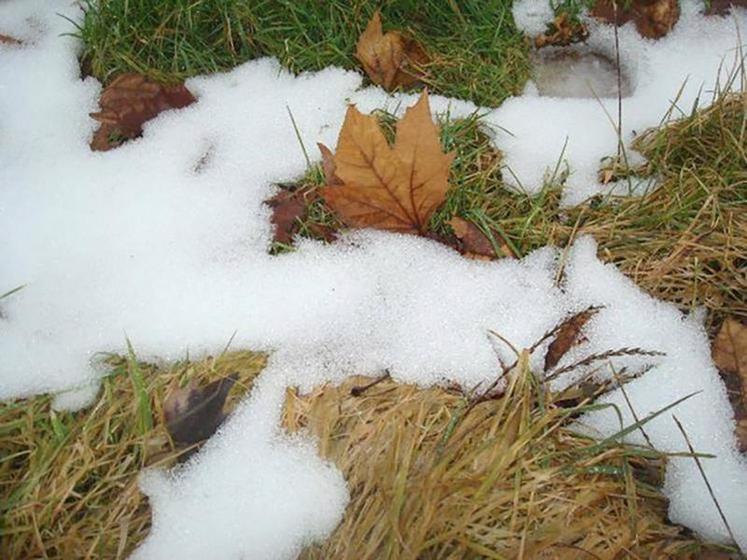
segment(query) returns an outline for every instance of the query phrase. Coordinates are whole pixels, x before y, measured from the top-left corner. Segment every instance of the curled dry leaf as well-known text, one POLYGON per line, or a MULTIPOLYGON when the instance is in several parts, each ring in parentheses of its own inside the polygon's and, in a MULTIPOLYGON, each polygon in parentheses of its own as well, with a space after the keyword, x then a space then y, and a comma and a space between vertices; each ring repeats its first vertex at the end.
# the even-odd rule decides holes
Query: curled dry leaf
POLYGON ((420 68, 429 61, 427 54, 418 42, 395 31, 383 32, 380 13, 377 9, 358 41, 355 55, 372 81, 390 91, 400 86, 405 87, 411 87, 423 78, 420 68))
POLYGON ((492 235, 498 244, 502 254, 497 254, 493 244, 486 234, 477 226, 471 222, 455 216, 448 222, 462 245, 458 248, 465 256, 478 259, 495 259, 504 256, 515 256, 510 248, 499 234, 495 230, 491 230, 492 235))
POLYGON ((423 92, 418 102, 407 110, 404 116, 397 124, 394 147, 389 145, 375 118, 361 113, 353 106, 349 107, 339 136, 337 149, 333 158, 322 147, 322 154, 327 153, 326 171, 328 183, 322 190, 323 199, 349 227, 371 227, 393 231, 425 235, 428 222, 432 214, 444 202, 448 186, 448 173, 455 154, 444 154, 441 149, 438 128, 431 118, 427 92, 423 92))
POLYGON ((547 46, 566 46, 576 42, 585 41, 588 37, 588 30, 584 24, 574 20, 566 13, 562 13, 554 18, 549 31, 534 38, 535 45, 538 49, 547 46))
POLYGON ((167 429, 175 443, 180 446, 189 446, 202 442, 211 436, 225 419, 224 405, 229 392, 238 378, 238 374, 233 374, 199 388, 193 379, 186 387, 173 389, 163 403, 164 418, 167 429))
POLYGON ((599 308, 592 307, 574 315, 567 319, 557 328, 554 339, 549 346, 545 357, 544 370, 546 373, 556 366, 562 358, 570 349, 581 341, 581 332, 583 328, 587 323, 599 310, 599 308))
POLYGON ((712 343, 712 358, 725 381, 737 423, 736 434, 741 452, 747 452, 747 326, 733 319, 726 319, 712 343))
POLYGON ((598 0, 595 4, 590 13, 594 17, 600 20, 620 26, 632 20, 635 24, 637 30, 640 35, 647 38, 657 39, 666 35, 674 26, 679 18, 680 12, 678 0, 634 0, 618 3, 615 11, 615 0, 598 0))
POLYGON ((184 107, 193 103, 196 99, 183 84, 172 86, 165 86, 150 80, 146 77, 138 74, 125 74, 118 77, 104 89, 99 100, 101 111, 89 115, 102 124, 94 135, 91 145, 92 150, 104 151, 117 147, 126 140, 137 137, 141 134, 143 124, 165 110, 184 107))

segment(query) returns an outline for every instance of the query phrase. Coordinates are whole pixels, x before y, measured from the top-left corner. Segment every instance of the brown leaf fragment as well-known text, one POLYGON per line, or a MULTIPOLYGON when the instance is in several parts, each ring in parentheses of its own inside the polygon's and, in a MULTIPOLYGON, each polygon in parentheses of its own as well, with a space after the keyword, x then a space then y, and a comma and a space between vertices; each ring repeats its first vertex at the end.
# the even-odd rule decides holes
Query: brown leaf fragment
POLYGON ((571 18, 567 13, 562 13, 555 17, 547 32, 537 36, 534 41, 537 49, 547 46, 566 46, 576 42, 580 42, 586 40, 589 34, 588 30, 584 24, 571 18))
POLYGON ((24 43, 23 42, 11 36, 0 34, 0 44, 17 45, 15 46, 21 45, 24 43))
POLYGON ((225 418, 224 405, 229 392, 238 378, 238 374, 233 374, 199 388, 193 379, 186 387, 173 389, 163 403, 164 418, 166 427, 174 442, 179 446, 190 446, 201 442, 209 438, 218 428, 225 418))
POLYGON ((102 110, 89 115, 102 124, 95 133, 91 145, 92 150, 104 151, 117 147, 127 140, 141 135, 143 124, 165 110, 185 107, 197 100, 183 84, 172 86, 165 86, 138 74, 123 74, 110 83, 102 92, 99 103, 102 110))
POLYGON ((739 447, 742 452, 747 452, 747 326, 733 319, 726 319, 712 343, 712 358, 726 384, 730 402, 734 411, 737 424, 735 431, 739 447))
POLYGON ((598 0, 595 4, 590 13, 593 17, 608 23, 613 23, 619 26, 623 25, 629 21, 634 21, 637 30, 640 35, 647 38, 656 39, 663 37, 672 29, 678 20, 680 13, 678 0, 631 0, 631 2, 618 2, 615 10, 615 0, 598 0))
POLYGON ((297 232, 298 222, 303 217, 306 212, 306 205, 298 192, 292 192, 283 190, 265 202, 273 211, 270 221, 275 227, 273 241, 287 245, 291 244, 293 235, 297 232))
POLYGON ((715 16, 723 16, 727 15, 736 7, 747 8, 747 0, 711 0, 705 4, 707 5, 704 15, 715 16))
POLYGON ((545 356, 544 371, 547 372, 556 366, 563 357, 570 349, 581 341, 581 331, 588 321, 598 312, 599 308, 589 308, 566 319, 558 328, 545 356))
POLYGON ((421 80, 423 76, 421 67, 429 61, 428 55, 418 42, 395 31, 383 32, 380 13, 377 9, 357 43, 355 56, 361 63, 368 76, 375 84, 380 85, 388 91, 392 91, 398 87, 411 87, 421 80))
POLYGON ((441 149, 438 129, 431 117, 427 92, 424 91, 417 103, 406 110, 404 117, 397 123, 395 145, 390 147, 374 116, 361 114, 353 105, 349 107, 340 134, 334 160, 335 167, 334 176, 341 181, 340 185, 329 184, 320 191, 324 200, 349 227, 368 227, 424 235, 431 215, 445 200, 448 184, 449 169, 454 157, 454 153, 444 154, 441 149))
POLYGON ((458 249, 466 256, 482 260, 489 260, 499 258, 503 256, 515 256, 510 248, 496 231, 491 232, 498 243, 502 254, 497 254, 491 241, 480 228, 473 223, 455 215, 448 223, 452 228, 461 245, 458 249))

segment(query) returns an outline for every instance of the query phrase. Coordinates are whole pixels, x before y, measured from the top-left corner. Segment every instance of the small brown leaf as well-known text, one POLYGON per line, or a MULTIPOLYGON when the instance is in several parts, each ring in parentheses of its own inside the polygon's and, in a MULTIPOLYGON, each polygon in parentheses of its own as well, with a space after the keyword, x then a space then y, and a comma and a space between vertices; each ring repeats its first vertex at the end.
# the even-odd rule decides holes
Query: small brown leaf
POLYGON ((167 429, 175 443, 180 446, 189 446, 202 442, 211 436, 225 419, 224 404, 230 390, 238 378, 238 374, 233 374, 229 376, 213 382, 203 387, 198 387, 194 380, 183 388, 177 388, 171 391, 163 403, 164 418, 167 429))
POLYGON ((125 74, 118 77, 102 92, 99 103, 102 110, 89 115, 101 123, 91 142, 91 149, 99 151, 105 151, 121 145, 125 140, 137 137, 141 134, 143 124, 165 110, 185 107, 196 100, 183 84, 175 86, 165 86, 152 81, 146 77, 138 74, 125 74))
POLYGON ((306 212, 306 205, 297 192, 292 192, 283 190, 265 202, 273 211, 270 222, 275 226, 273 241, 287 245, 291 244, 293 235, 297 230, 298 220, 302 218, 306 212))
POLYGON ((592 317, 598 312, 599 308, 590 308, 566 319, 557 329, 554 339, 549 346, 545 358, 544 371, 547 372, 554 368, 566 353, 581 340, 581 330, 592 317))
POLYGON ((340 134, 334 159, 335 169, 334 174, 343 184, 325 186, 321 193, 328 205, 351 227, 369 227, 425 235, 430 217, 446 198, 449 171, 454 153, 444 154, 441 149, 438 128, 431 118, 427 94, 425 90, 417 103, 406 110, 404 117, 397 123, 395 144, 390 147, 375 118, 361 113, 353 106, 349 107, 340 134))
POLYGON ((726 319, 720 329, 712 344, 712 357, 714 362, 719 369, 726 372, 738 375, 743 382, 743 396, 747 402, 747 379, 747 326, 733 319, 726 319))
POLYGON ((0 34, 0 43, 3 44, 16 45, 23 45, 22 41, 19 40, 11 36, 0 34))
POLYGON ((460 252, 471 258, 476 258, 481 260, 498 258, 502 256, 515 256, 510 248, 496 231, 491 232, 498 243, 503 255, 496 254, 494 247, 490 240, 477 225, 471 222, 455 216, 448 222, 451 226, 456 236, 461 242, 460 252))
POLYGON ((427 63, 429 59, 421 45, 413 39, 407 38, 395 31, 383 32, 380 13, 377 9, 358 41, 355 56, 360 61, 369 77, 375 84, 383 86, 386 90, 391 91, 399 86, 410 87, 420 81, 423 76, 418 68, 427 63))
POLYGON ((617 3, 617 10, 615 0, 598 0, 589 14, 602 21, 620 26, 632 20, 635 24, 637 30, 640 35, 647 38, 657 39, 666 35, 678 21, 680 13, 678 0, 632 0, 628 3, 617 3))

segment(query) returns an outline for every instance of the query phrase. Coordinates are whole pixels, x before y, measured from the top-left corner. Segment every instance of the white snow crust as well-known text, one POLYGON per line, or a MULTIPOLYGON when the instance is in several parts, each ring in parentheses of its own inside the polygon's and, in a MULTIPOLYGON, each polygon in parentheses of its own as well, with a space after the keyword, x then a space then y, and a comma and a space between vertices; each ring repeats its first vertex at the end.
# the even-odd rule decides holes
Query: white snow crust
MULTIPOLYGON (((365 111, 380 107, 403 110, 415 96, 389 96, 376 88, 360 89, 360 75, 334 68, 293 78, 272 59, 255 60, 227 73, 188 80, 199 102, 182 110, 165 112, 146 125, 143 137, 105 154, 89 150, 100 85, 93 79, 79 80, 78 45, 61 13, 77 19, 81 14, 66 1, 16 0, 0 4, 0 32, 26 40, 26 46, 0 46, 0 294, 21 285, 26 287, 0 302, 0 399, 61 391, 58 406, 79 407, 96 392, 97 352, 122 352, 128 336, 140 357, 172 360, 221 351, 233 335, 233 346, 274 352, 250 396, 196 458, 180 471, 145 473, 142 484, 153 505, 154 527, 135 558, 292 558, 306 543, 326 537, 340 519, 348 497, 341 473, 317 457, 312 442, 283 434, 277 426, 285 387, 295 384, 305 389, 352 374, 378 374, 386 367, 396 379, 425 385, 451 380, 470 386, 496 375, 497 355, 509 362, 512 350, 486 335, 493 328, 519 348, 528 346, 568 314, 592 305, 606 305, 588 326, 588 341, 565 357, 563 364, 592 353, 628 346, 666 352, 658 358, 623 357, 612 360, 616 369, 655 366, 626 389, 640 418, 696 390, 701 392, 672 410, 683 423, 697 451, 718 456, 702 462, 740 545, 747 549, 747 462, 735 449, 731 408, 710 357, 708 340, 698 320, 644 294, 613 267, 599 262, 593 239, 579 239, 566 256, 549 247, 518 261, 474 262, 426 239, 372 231, 352 232, 333 245, 299 239, 297 252, 275 257, 266 254, 272 234, 265 200, 273 193, 273 183, 301 176, 306 164, 288 113, 290 108, 307 149, 319 141, 334 146, 348 101, 365 111), (565 265, 564 281, 555 282, 561 260, 565 265)), ((485 119, 514 133, 514 138, 497 129, 495 140, 525 189, 540 189, 545 167, 554 165, 567 135, 571 174, 564 192, 569 204, 598 191, 594 176, 599 157, 616 152, 615 133, 596 100, 541 98, 527 93, 490 112, 485 119)), ((673 34, 657 44, 639 40, 625 27, 621 33, 629 75, 635 76, 633 96, 625 100, 625 133, 656 123, 688 75, 682 105, 688 109, 700 85, 713 83, 722 59, 738 41, 733 19, 704 20, 688 7, 673 34)), ((668 467, 665 488, 672 518, 711 539, 726 540, 726 531, 691 458, 675 458, 668 467)), ((657 449, 680 452, 687 448, 669 413, 645 426, 657 449)), ((621 429, 612 410, 585 417, 582 424, 604 436, 621 429)), ((435 110, 461 116, 477 109, 472 104, 433 96, 435 110)), ((633 418, 619 393, 609 395, 628 425, 633 418)), ((609 31, 593 30, 600 49, 609 43, 609 31)))

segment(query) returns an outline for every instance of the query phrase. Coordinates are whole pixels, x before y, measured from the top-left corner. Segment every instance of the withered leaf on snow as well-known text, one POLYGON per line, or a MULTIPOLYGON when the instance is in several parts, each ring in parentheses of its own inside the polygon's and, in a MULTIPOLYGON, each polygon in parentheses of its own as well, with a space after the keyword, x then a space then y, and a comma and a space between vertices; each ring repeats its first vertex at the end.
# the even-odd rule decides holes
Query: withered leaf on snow
POLYGON ((417 103, 406 110, 404 117, 397 123, 395 144, 390 147, 374 116, 361 114, 354 106, 349 107, 339 136, 337 148, 333 158, 334 168, 329 162, 326 168, 331 170, 332 183, 322 188, 322 195, 327 203, 348 226, 355 227, 368 227, 408 233, 425 234, 428 222, 433 213, 445 200, 448 184, 449 169, 454 157, 454 153, 444 154, 441 148, 438 129, 431 117, 427 92, 423 92, 417 103))
POLYGON ((272 210, 271 222, 275 227, 273 240, 278 243, 287 244, 291 244, 293 234, 296 233, 298 222, 306 213, 306 205, 301 195, 296 191, 282 190, 265 202, 272 210))
POLYGON ((747 326, 733 319, 727 319, 722 325, 717 335, 713 341, 711 350, 714 363, 718 367, 727 386, 730 401, 734 410, 737 423, 736 434, 739 446, 741 451, 747 452, 747 326))
POLYGON ((547 372, 556 366, 565 354, 574 346, 580 342, 582 329, 586 324, 600 309, 592 307, 574 315, 564 321, 558 328, 545 356, 544 371, 547 372))
POLYGON ((24 44, 19 40, 11 36, 0 34, 0 44, 19 45, 24 44))
POLYGON ((92 150, 104 151, 117 147, 125 140, 137 137, 142 133, 143 124, 165 110, 185 107, 197 100, 183 84, 172 86, 166 86, 155 82, 140 74, 123 74, 110 83, 102 92, 99 103, 101 110, 89 115, 102 124, 95 133, 91 145, 92 150))
POLYGON ((377 9, 358 41, 355 55, 372 81, 390 91, 400 86, 405 87, 411 87, 423 78, 421 67, 427 63, 429 59, 425 51, 418 42, 395 31, 383 32, 380 13, 377 9))
POLYGON ((237 373, 200 387, 193 379, 186 387, 173 389, 163 403, 164 418, 167 429, 175 443, 180 446, 188 446, 204 441, 214 433, 226 417, 224 410, 225 402, 230 390, 238 377, 237 373))

